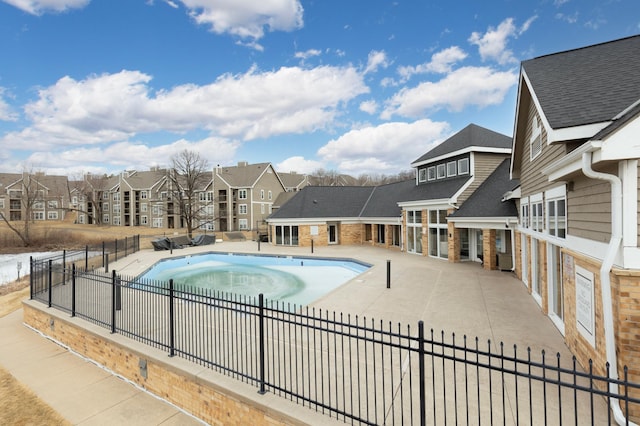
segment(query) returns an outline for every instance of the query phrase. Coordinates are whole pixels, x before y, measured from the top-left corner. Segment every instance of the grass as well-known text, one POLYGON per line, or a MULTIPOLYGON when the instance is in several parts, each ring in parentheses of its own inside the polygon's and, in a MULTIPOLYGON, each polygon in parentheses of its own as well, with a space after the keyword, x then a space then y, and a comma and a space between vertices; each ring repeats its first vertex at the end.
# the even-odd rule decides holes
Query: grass
MULTIPOLYGON (((33 251, 45 251, 76 247, 141 234, 141 244, 144 248, 154 236, 174 234, 174 230, 130 227, 99 227, 87 225, 76 225, 63 222, 53 223, 38 222, 32 225, 31 232, 33 244, 29 247, 23 247, 20 240, 4 223, 0 223, 0 253, 15 253, 33 251)), ((17 380, 6 370, 0 366, 0 425, 70 425, 70 423, 43 401, 32 391, 17 380)), ((25 276, 15 282, 0 286, 0 318, 5 316, 21 308, 22 301, 29 296, 29 277, 25 276)))

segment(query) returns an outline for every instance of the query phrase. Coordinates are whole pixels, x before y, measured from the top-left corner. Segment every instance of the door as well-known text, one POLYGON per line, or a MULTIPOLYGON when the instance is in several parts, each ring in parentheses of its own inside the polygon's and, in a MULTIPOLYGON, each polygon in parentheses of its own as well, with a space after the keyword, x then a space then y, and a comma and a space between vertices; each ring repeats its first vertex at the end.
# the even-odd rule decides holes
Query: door
POLYGON ((529 265, 528 246, 527 237, 525 234, 521 234, 521 256, 522 280, 525 286, 529 287, 529 265))
POLYGON ((329 224, 328 227, 328 243, 331 244, 337 244, 338 242, 337 224, 329 224))
POLYGON ((549 317, 559 330, 564 334, 563 307, 563 290, 562 269, 561 254, 560 247, 548 243, 548 257, 547 261, 548 269, 548 281, 549 317))
POLYGON ((542 269, 540 264, 541 260, 539 254, 539 243, 537 239, 531 237, 531 282, 532 294, 535 300, 542 306, 541 287, 541 273, 542 269))
POLYGON ((471 230, 464 228, 459 229, 460 241, 460 260, 471 260, 470 239, 470 235, 471 230))

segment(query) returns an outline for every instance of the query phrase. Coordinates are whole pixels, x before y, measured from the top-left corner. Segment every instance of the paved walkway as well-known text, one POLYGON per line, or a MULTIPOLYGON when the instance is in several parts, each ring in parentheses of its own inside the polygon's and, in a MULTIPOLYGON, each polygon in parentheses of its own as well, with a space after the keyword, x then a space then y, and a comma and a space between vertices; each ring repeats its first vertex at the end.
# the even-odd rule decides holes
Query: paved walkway
MULTIPOLYGON (((316 302, 315 307, 381 320, 412 325, 423 319, 427 330, 443 331, 448 335, 479 337, 481 342, 491 339, 495 349, 501 340, 511 349, 515 343, 524 350, 530 346, 535 354, 544 349, 551 354, 560 353, 563 359, 570 360, 571 356, 560 333, 542 312, 522 283, 511 272, 486 271, 474 263, 451 264, 445 261, 372 247, 334 246, 315 248, 314 256, 355 258, 373 264, 373 268, 316 302), (386 264, 389 259, 391 266, 391 289, 386 289, 386 264)), ((174 425, 198 424, 197 420, 89 362, 73 354, 21 324, 23 312, 19 311, 0 319, 0 364, 70 422, 83 425, 104 424, 141 424, 174 425)), ((147 251, 137 253, 112 264, 111 268, 122 274, 138 275, 158 259, 170 253, 147 251)), ((173 256, 182 256, 203 251, 258 252, 258 244, 254 242, 224 242, 211 246, 174 250, 173 256)), ((262 243, 260 253, 302 255, 311 255, 309 248, 277 247, 262 243)))

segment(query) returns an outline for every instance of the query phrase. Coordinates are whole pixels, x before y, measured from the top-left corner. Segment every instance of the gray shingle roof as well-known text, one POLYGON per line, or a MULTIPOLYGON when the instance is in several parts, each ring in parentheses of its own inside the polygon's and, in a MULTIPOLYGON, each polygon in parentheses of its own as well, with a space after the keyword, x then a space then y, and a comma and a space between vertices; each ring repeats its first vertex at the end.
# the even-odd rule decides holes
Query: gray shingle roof
POLYGON ((460 207, 460 208, 449 216, 453 218, 476 217, 517 217, 518 213, 517 208, 513 200, 502 201, 503 195, 519 186, 519 180, 509 180, 509 159, 505 159, 496 169, 471 195, 460 207))
POLYGON ((319 186, 307 186, 300 191, 290 200, 270 216, 272 218, 304 218, 339 217, 358 217, 375 187, 353 187, 337 186, 333 187, 319 186))
POLYGON ((238 166, 226 167, 221 167, 216 173, 222 178, 232 187, 240 188, 253 186, 265 170, 270 167, 270 163, 258 163, 254 164, 250 164, 238 166))
POLYGON ((470 124, 463 129, 426 153, 412 163, 413 164, 419 163, 451 153, 475 146, 482 147, 511 149, 512 143, 512 138, 474 124, 470 124))
POLYGON ((572 50, 539 57, 522 62, 522 67, 530 81, 546 118, 552 128, 557 129, 606 121, 610 120, 640 98, 640 35, 635 36, 572 50))
POLYGON ((401 216, 401 209, 398 205, 399 202, 446 199, 454 195, 470 177, 459 177, 436 182, 426 185, 416 185, 414 179, 375 187, 331 186, 308 186, 300 191, 290 200, 269 217, 274 219, 325 218, 388 217, 393 218, 401 216))

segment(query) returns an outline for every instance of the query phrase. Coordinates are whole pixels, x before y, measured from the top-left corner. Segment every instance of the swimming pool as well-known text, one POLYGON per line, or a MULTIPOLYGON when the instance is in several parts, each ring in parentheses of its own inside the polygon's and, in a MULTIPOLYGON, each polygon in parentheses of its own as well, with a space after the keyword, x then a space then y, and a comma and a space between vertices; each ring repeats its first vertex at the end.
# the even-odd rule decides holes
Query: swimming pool
POLYGON ((227 253, 207 253, 202 254, 162 260, 140 276, 139 279, 165 281, 172 279, 176 285, 190 286, 196 289, 204 289, 248 296, 258 296, 261 292, 267 300, 276 300, 298 306, 308 305, 324 295, 369 269, 371 265, 350 259, 338 259, 264 255, 254 255, 227 253))

